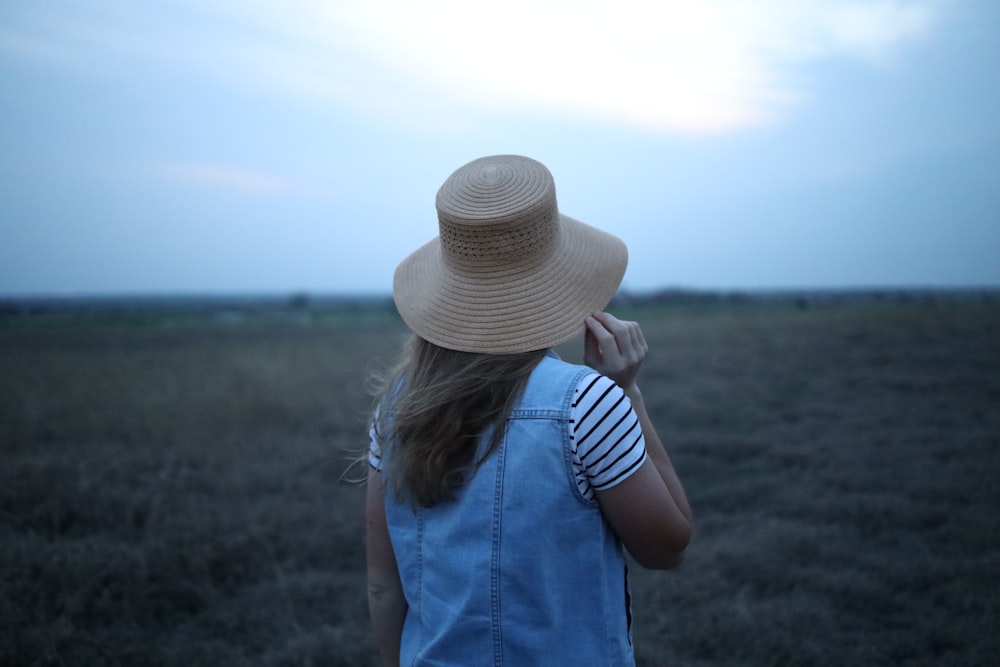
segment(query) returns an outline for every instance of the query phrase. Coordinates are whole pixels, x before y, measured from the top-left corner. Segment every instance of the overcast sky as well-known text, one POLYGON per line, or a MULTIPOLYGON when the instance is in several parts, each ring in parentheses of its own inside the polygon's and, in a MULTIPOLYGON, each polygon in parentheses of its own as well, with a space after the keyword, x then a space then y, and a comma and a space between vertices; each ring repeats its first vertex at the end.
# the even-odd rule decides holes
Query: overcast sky
POLYGON ((895 286, 1000 286, 1000 7, 998 0, 608 0, 513 0, 488 4, 465 0, 284 0, 198 0, 166 2, 2 0, 0 21, 0 294, 389 292, 395 264, 438 232, 433 195, 452 170, 481 155, 515 152, 542 160, 554 174, 561 211, 621 236, 630 247, 628 289, 895 286))

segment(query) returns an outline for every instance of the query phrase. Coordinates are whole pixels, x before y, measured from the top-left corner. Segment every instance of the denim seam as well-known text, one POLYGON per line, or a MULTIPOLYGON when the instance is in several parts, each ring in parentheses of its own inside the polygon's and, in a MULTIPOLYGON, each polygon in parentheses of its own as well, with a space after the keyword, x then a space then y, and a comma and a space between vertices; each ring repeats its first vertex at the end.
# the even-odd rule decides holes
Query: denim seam
POLYGON ((510 419, 545 419, 568 420, 569 416, 568 410, 537 409, 516 409, 511 412, 510 419))
POLYGON ((498 667, 502 665, 502 642, 500 585, 501 529, 503 487, 506 449, 506 435, 504 441, 498 449, 496 461, 496 475, 493 510, 493 528, 491 562, 490 574, 491 578, 491 593, 492 631, 494 647, 494 665, 498 667))
POLYGON ((573 496, 583 505, 589 509, 599 509, 599 504, 596 499, 588 500, 580 491, 576 482, 571 447, 573 423, 569 420, 572 413, 572 401, 577 385, 584 376, 594 371, 590 368, 580 367, 572 377, 563 399, 562 406, 564 411, 567 416, 563 433, 563 451, 564 465, 573 496))
POLYGON ((422 509, 415 510, 417 527, 417 580, 418 580, 416 605, 417 607, 417 617, 421 620, 418 624, 418 632, 422 634, 426 623, 424 616, 423 599, 424 586, 423 569, 424 545, 424 518, 422 509))

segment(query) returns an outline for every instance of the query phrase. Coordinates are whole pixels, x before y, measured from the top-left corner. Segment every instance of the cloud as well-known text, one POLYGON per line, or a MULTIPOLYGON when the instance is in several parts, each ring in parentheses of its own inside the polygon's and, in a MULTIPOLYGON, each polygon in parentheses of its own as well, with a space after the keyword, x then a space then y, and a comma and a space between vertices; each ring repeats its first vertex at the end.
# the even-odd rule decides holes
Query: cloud
POLYGON ((451 109, 485 109, 535 112, 684 133, 721 132, 778 120, 803 100, 803 66, 821 59, 851 59, 883 67, 931 31, 951 0, 725 0, 698 3, 687 0, 508 0, 501 5, 462 0, 344 0, 334 3, 317 0, 291 0, 287 2, 187 0, 164 7, 98 2, 73 14, 21 11, 20 33, 15 20, 0 39, 0 48, 26 56, 66 59, 67 49, 75 49, 83 59, 106 55, 105 64, 123 53, 177 66, 276 95, 305 95, 328 103, 428 122, 451 109))
POLYGON ((824 25, 829 38, 829 50, 840 51, 860 57, 872 62, 883 62, 894 55, 900 47, 923 36, 929 31, 940 3, 910 3, 895 1, 859 4, 850 4, 832 7, 828 14, 824 25))
POLYGON ((271 175, 234 166, 208 163, 171 163, 158 166, 155 171, 161 177, 170 181, 204 187, 234 191, 247 194, 270 195, 279 195, 291 193, 299 189, 294 183, 271 175))
POLYGON ((685 0, 618 0, 614 3, 561 0, 507 0, 502 7, 463 0, 427 0, 417 4, 402 0, 370 0, 339 5, 318 13, 315 25, 349 26, 359 56, 404 75, 453 100, 486 108, 534 109, 559 115, 629 124, 654 129, 696 133, 723 131, 773 121, 802 100, 801 65, 825 58, 847 58, 883 65, 904 47, 922 38, 930 29, 946 2, 936 0, 865 0, 720 0, 710 3, 685 0))

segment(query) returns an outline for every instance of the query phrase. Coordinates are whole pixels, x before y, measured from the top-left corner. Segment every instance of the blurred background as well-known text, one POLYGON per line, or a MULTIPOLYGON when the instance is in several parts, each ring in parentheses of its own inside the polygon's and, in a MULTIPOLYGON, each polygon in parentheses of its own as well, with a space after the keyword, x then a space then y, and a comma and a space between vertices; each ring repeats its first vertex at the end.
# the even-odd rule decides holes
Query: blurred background
MULTIPOLYGON (((995 0, 513 0, 487 5, 469 0, 181 0, 156 2, 0 0, 0 629, 0 665, 359 666, 376 664, 364 596, 363 491, 372 376, 395 360, 404 330, 388 299, 396 263, 437 233, 434 192, 454 169, 483 154, 520 153, 543 161, 555 175, 562 212, 620 235, 630 246, 630 265, 616 314, 641 320, 652 351, 643 370, 643 391, 699 518, 697 538, 680 573, 633 572, 637 665, 996 665, 1000 647, 995 614, 1000 605, 1000 188, 1000 3, 995 0)), ((564 359, 579 359, 579 338, 562 348, 564 359)))
POLYGON ((569 2, 565 0, 512 0, 498 5, 455 0, 260 1, 200 0, 148 3, 4 0, 0 9, 0 292, 9 296, 207 293, 388 293, 398 260, 437 233, 433 193, 451 171, 473 158, 492 153, 521 153, 543 161, 555 175, 562 212, 623 236, 632 251, 625 289, 640 291, 672 286, 707 289, 999 286, 1000 278, 1000 5, 992 0, 766 0, 569 2))

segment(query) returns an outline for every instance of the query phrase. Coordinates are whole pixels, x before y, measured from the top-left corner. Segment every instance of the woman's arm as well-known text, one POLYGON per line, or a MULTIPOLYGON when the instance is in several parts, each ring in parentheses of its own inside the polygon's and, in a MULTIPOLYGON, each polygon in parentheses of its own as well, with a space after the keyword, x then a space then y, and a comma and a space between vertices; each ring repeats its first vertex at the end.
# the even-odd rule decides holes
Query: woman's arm
POLYGON ((366 533, 367 586, 369 607, 375 643, 385 664, 391 667, 398 667, 399 661, 401 635, 407 608, 399 576, 397 563, 389 536, 385 513, 384 484, 382 473, 370 467, 368 477, 366 503, 367 526, 366 533))
POLYGON ((648 349, 639 324, 632 322, 622 322, 607 313, 596 313, 586 320, 585 363, 615 381, 624 391, 638 417, 647 449, 647 461, 634 473, 618 485, 596 493, 605 517, 634 558, 643 566, 656 569, 666 569, 680 564, 692 533, 692 513, 685 493, 668 455, 649 417, 636 379, 648 349))
POLYGON ((624 390, 638 416, 643 433, 648 455, 662 478, 679 510, 690 523, 694 519, 685 492, 668 455, 648 415, 641 392, 637 385, 632 387, 624 390))

